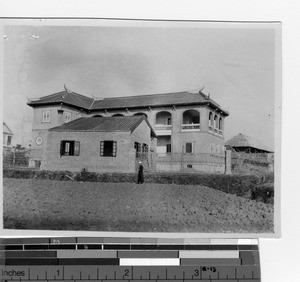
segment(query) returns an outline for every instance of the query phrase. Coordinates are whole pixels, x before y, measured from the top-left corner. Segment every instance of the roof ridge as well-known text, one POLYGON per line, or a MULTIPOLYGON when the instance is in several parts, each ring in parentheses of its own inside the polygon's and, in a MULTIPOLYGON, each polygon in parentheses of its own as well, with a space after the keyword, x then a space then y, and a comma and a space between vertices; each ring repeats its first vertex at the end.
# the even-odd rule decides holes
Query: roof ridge
POLYGON ((169 95, 182 93, 183 94, 196 94, 198 93, 194 93, 187 91, 180 91, 178 92, 163 93, 155 94, 149 94, 141 95, 129 96, 113 97, 104 98, 105 100, 112 99, 121 99, 130 98, 145 97, 161 95, 161 96, 164 95, 169 95))

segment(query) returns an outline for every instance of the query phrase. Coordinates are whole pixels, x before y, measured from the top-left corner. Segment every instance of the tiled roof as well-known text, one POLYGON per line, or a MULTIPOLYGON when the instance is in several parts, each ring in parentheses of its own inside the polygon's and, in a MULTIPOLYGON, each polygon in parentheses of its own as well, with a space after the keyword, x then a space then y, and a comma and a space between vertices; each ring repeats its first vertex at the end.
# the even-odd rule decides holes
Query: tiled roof
POLYGON ((147 117, 141 116, 131 116, 129 117, 83 117, 67 123, 57 127, 51 128, 50 131, 54 131, 67 132, 65 131, 74 132, 129 132, 133 132, 137 127, 143 120, 147 123, 151 130, 154 137, 155 133, 153 129, 146 118, 147 117))
POLYGON ((267 147, 258 140, 252 137, 244 135, 240 133, 229 140, 225 143, 226 146, 235 147, 248 147, 257 149, 268 152, 271 152, 267 147))
POLYGON ((37 106, 51 104, 58 104, 62 103, 75 106, 81 108, 85 109, 89 109, 92 104, 94 100, 94 99, 88 97, 74 92, 72 92, 65 90, 66 91, 59 92, 51 95, 45 96, 35 100, 30 100, 27 104, 30 106, 37 106))
POLYGON ((96 101, 91 108, 93 110, 115 109, 126 108, 147 107, 170 106, 186 105, 199 104, 207 104, 209 103, 223 111, 227 116, 228 114, 226 111, 222 110, 221 107, 207 96, 201 93, 181 92, 177 92, 175 93, 157 94, 147 95, 133 96, 110 98, 106 98, 102 100, 96 101))
POLYGON ((27 104, 33 107, 42 105, 53 104, 59 104, 61 103, 71 105, 82 108, 86 110, 96 111, 99 110, 122 109, 153 107, 166 106, 192 105, 199 104, 208 104, 223 111, 224 115, 230 115, 227 111, 223 110, 220 106, 206 95, 202 93, 181 92, 161 94, 144 95, 136 96, 130 96, 109 98, 105 98, 101 100, 96 100, 67 90, 51 95, 42 97, 36 100, 32 100, 27 104))

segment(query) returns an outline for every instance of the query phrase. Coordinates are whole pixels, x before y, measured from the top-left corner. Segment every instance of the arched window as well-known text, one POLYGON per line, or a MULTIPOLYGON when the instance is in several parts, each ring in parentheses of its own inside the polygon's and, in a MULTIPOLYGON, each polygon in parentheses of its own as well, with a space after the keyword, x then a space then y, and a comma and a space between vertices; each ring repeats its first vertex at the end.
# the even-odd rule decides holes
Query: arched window
POLYGON ((220 116, 219 121, 219 133, 222 134, 223 128, 223 120, 220 116))
POLYGON ((115 114, 111 117, 115 117, 124 116, 123 114, 115 114))
POLYGON ((216 114, 214 117, 214 129, 218 129, 218 118, 216 114))
POLYGON ((211 130, 212 132, 213 128, 213 116, 212 112, 209 112, 209 130, 211 130))
POLYGON ((200 113, 196 110, 188 110, 184 112, 183 113, 182 126, 182 130, 200 130, 200 113))

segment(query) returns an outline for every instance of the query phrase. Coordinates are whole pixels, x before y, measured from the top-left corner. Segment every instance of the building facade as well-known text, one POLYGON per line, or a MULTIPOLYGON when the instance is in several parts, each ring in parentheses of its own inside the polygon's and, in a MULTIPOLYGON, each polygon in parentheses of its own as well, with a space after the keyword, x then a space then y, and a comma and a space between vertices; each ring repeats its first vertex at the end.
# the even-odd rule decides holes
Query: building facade
POLYGON ((225 153, 224 141, 225 119, 229 114, 208 96, 201 92, 194 93, 188 92, 183 92, 113 98, 94 99, 72 92, 65 87, 65 91, 27 102, 34 109, 33 130, 33 139, 31 165, 38 166, 45 148, 44 140, 48 139, 49 129, 82 117, 115 117, 122 116, 126 117, 143 115, 154 130, 157 137, 156 152, 156 171, 177 171, 187 169, 198 171, 225 172, 225 166, 224 157, 225 153))
POLYGON ((156 140, 154 131, 144 117, 115 117, 111 118, 95 117, 87 117, 85 118, 80 118, 60 126, 52 128, 48 131, 45 144, 45 149, 42 154, 40 168, 44 170, 57 170, 78 171, 85 169, 96 172, 135 172, 138 159, 137 151, 140 147, 143 154, 144 166, 150 170, 154 164, 153 162, 153 156, 156 140))

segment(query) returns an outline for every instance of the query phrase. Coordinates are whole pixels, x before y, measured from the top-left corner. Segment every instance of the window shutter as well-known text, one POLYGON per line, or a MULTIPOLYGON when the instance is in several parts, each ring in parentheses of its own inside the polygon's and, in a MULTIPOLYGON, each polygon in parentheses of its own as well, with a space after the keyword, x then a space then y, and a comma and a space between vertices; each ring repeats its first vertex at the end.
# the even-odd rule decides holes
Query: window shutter
POLYGON ((80 152, 80 142, 79 141, 75 141, 74 150, 74 154, 75 156, 79 156, 80 152))
POLYGON ((104 141, 101 141, 100 144, 100 156, 103 156, 104 154, 104 141))
POLYGON ((116 141, 113 141, 113 157, 116 157, 117 143, 116 141))
POLYGON ((60 156, 62 156, 64 151, 64 143, 62 140, 60 143, 60 156))
POLYGON ((69 155, 70 151, 70 143, 69 142, 65 142, 65 148, 64 152, 65 150, 65 155, 69 155))

